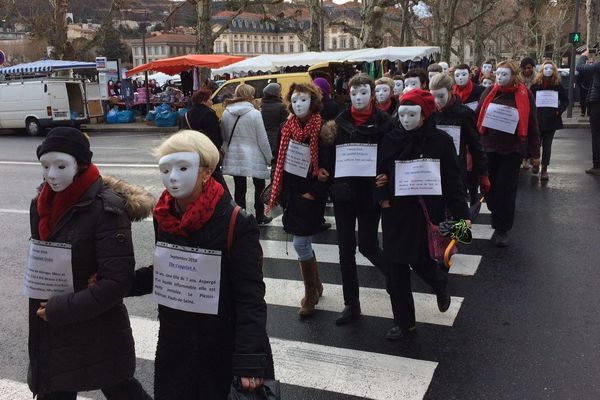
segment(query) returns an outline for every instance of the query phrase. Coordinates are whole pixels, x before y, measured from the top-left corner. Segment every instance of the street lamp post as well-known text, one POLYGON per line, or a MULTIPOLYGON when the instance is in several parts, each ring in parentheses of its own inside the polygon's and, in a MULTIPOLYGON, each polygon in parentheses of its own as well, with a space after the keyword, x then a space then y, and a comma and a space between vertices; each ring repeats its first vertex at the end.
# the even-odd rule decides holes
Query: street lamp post
MULTIPOLYGON (((569 89, 568 87, 569 104, 567 110, 567 118, 572 118, 573 113, 574 95, 575 71, 576 43, 572 43, 571 46, 570 71, 569 74, 569 89)), ((573 32, 578 32, 579 22, 579 16, 580 0, 576 0, 575 15, 574 24, 574 28, 573 32)))
MULTIPOLYGON (((147 56, 146 43, 145 39, 147 23, 143 22, 139 24, 142 29, 142 36, 143 58, 143 63, 146 64, 147 62, 147 56)), ((149 77, 147 69, 144 73, 145 79, 146 106, 146 113, 150 112, 150 104, 149 81, 149 77)))

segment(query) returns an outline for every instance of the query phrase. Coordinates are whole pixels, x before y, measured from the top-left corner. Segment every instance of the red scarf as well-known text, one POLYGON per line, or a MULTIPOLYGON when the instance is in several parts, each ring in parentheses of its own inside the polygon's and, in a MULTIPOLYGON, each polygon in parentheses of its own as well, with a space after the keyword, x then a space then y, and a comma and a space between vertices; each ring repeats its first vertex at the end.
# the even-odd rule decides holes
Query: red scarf
POLYGON ((376 103, 376 108, 379 110, 387 113, 390 108, 392 105, 392 99, 390 96, 387 101, 384 103, 376 103))
POLYGON ((355 126, 359 126, 363 125, 369 120, 373 113, 373 108, 372 103, 370 103, 368 109, 364 112, 356 110, 354 106, 351 107, 351 114, 354 120, 355 126))
POLYGON ((528 90, 526 86, 520 83, 517 86, 505 87, 495 84, 487 96, 482 103, 477 125, 480 133, 484 134, 487 128, 483 127, 483 122, 488 106, 495 98, 498 92, 503 93, 514 93, 516 106, 519 116, 517 131, 518 136, 522 139, 526 138, 528 134, 528 129, 530 108, 528 90))
POLYGON ((309 170, 315 178, 318 174, 319 167, 318 160, 318 148, 319 136, 322 124, 322 117, 318 114, 312 114, 304 127, 301 127, 299 118, 295 115, 291 116, 282 128, 280 146, 273 181, 271 194, 266 212, 268 213, 273 207, 277 200, 282 187, 284 167, 285 160, 290 140, 293 140, 301 143, 309 139, 309 144, 311 163, 309 170))
POLYGON ((80 175, 75 177, 75 179, 66 189, 61 192, 54 192, 46 182, 44 184, 37 200, 37 211, 39 216, 38 231, 40 239, 45 241, 49 239, 54 228, 59 221, 73 205, 77 204, 89 188, 97 181, 100 176, 98 169, 94 164, 90 164, 88 168, 80 175))
POLYGON ((473 82, 469 79, 467 84, 463 87, 462 88, 458 85, 454 84, 454 93, 460 97, 461 101, 463 104, 467 104, 468 100, 472 93, 473 87, 473 82))

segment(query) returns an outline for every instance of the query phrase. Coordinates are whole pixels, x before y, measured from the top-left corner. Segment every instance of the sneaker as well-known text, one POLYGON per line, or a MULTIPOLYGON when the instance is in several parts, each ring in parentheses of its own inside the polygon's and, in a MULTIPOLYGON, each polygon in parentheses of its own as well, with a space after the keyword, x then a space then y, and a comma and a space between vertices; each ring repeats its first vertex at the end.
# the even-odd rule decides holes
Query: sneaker
POLYGON ((273 218, 268 216, 263 216, 261 217, 256 219, 259 226, 260 225, 266 225, 272 222, 273 218))
POLYGON ((416 327, 413 326, 413 327, 406 330, 401 329, 399 326, 394 326, 386 333, 385 338, 390 341, 397 341, 409 336, 416 334, 416 327))
POLYGON ((491 238, 496 247, 507 247, 508 245, 508 236, 507 232, 501 232, 497 230, 495 230, 491 238))
POLYGON ((594 167, 584 171, 588 174, 594 175, 596 176, 600 176, 600 167, 594 167))

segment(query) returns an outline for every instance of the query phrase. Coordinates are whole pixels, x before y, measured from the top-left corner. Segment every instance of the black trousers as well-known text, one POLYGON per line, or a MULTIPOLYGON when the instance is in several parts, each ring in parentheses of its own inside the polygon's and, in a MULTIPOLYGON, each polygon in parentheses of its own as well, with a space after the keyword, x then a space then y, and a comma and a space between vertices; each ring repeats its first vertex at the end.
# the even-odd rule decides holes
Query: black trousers
POLYGON ((593 166, 596 168, 600 168, 600 102, 595 102, 593 103, 588 103, 588 111, 589 115, 592 138, 593 166))
POLYGON ((356 260, 356 240, 355 227, 358 220, 358 246, 360 253, 364 256, 385 276, 387 275, 387 264, 378 240, 378 229, 380 218, 380 209, 376 204, 364 211, 357 211, 358 207, 352 202, 334 202, 334 212, 338 236, 339 255, 343 289, 344 304, 350 306, 359 306, 359 287, 356 260))
POLYGON ((500 232, 507 232, 512 228, 514 220, 515 207, 519 173, 522 157, 521 153, 501 154, 494 152, 487 152, 489 177, 491 185, 491 189, 485 198, 492 215, 492 227, 500 232))
MULTIPOLYGON (((252 178, 253 183, 254 187, 254 200, 255 214, 256 218, 261 219, 264 215, 264 205, 261 200, 261 193, 265 188, 266 184, 264 179, 252 178)), ((235 189, 234 192, 234 199, 237 204, 244 209, 246 209, 246 207, 247 177, 233 176, 235 189)))
POLYGON ((582 116, 586 114, 587 106, 588 106, 587 101, 587 96, 589 91, 580 87, 580 104, 582 116))
MULTIPOLYGON (((102 391, 107 400, 152 400, 151 396, 147 394, 137 379, 131 378, 117 384, 117 385, 107 389, 102 389, 102 391)), ((50 393, 36 396, 38 400, 76 400, 77 396, 77 392, 58 391, 50 393)))
POLYGON ((465 186, 468 192, 468 199, 471 206, 478 201, 479 187, 479 174, 473 171, 466 172, 465 186))
POLYGON ((406 330, 415 326, 415 311, 414 302, 411 285, 411 266, 415 273, 423 279, 433 290, 436 294, 445 292, 448 282, 447 273, 443 267, 430 258, 426 248, 419 262, 413 265, 396 263, 391 263, 389 271, 388 286, 394 319, 394 323, 402 329, 406 330))
POLYGON ((542 166, 548 166, 550 161, 551 155, 551 151, 553 140, 555 134, 555 130, 551 130, 547 131, 540 131, 540 135, 542 147, 542 157, 541 162, 542 166))

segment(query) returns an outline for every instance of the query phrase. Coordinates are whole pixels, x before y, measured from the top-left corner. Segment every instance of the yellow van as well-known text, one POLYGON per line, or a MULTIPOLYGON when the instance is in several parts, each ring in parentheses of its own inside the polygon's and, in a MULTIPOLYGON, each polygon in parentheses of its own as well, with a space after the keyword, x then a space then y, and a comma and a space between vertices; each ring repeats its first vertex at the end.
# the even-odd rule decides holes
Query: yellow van
POLYGON ((222 84, 213 94, 211 98, 213 104, 213 108, 220 119, 224 111, 223 102, 227 99, 233 97, 235 89, 242 83, 250 85, 255 88, 255 98, 263 98, 263 89, 270 83, 276 82, 280 84, 282 88, 282 97, 286 96, 292 83, 311 83, 312 79, 307 71, 302 73, 292 73, 254 76, 250 76, 242 78, 231 79, 222 84))

